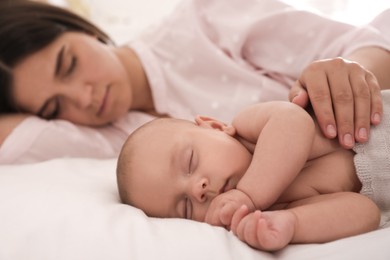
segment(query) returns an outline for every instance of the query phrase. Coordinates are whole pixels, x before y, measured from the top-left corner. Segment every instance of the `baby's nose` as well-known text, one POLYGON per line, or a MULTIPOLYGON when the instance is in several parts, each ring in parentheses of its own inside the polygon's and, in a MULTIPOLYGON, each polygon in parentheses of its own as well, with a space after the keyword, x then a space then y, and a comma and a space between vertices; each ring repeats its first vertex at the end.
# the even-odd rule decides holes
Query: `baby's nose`
POLYGON ((195 198, 199 203, 204 203, 206 200, 207 202, 207 192, 209 187, 209 183, 207 179, 206 178, 202 178, 196 182, 193 188, 193 194, 195 198))

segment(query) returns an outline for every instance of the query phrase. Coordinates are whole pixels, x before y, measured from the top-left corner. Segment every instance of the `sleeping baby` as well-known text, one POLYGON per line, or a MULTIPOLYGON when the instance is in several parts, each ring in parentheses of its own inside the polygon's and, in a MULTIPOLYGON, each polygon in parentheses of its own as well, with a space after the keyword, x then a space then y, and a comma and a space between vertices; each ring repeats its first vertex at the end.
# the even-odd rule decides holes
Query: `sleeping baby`
POLYGON ((322 243, 371 231, 386 224, 385 214, 390 211, 390 197, 384 192, 390 181, 390 159, 388 154, 390 143, 390 91, 383 91, 384 113, 381 124, 373 127, 368 143, 356 145, 353 150, 342 149, 337 141, 323 137, 318 126, 308 112, 293 103, 280 101, 257 104, 249 107, 239 113, 230 125, 209 117, 197 116, 193 122, 169 118, 160 118, 145 124, 130 135, 123 147, 118 159, 117 172, 119 194, 122 202, 141 209, 149 216, 163 218, 183 218, 204 222, 231 230, 238 238, 257 249, 271 251, 280 249, 291 243, 322 243))

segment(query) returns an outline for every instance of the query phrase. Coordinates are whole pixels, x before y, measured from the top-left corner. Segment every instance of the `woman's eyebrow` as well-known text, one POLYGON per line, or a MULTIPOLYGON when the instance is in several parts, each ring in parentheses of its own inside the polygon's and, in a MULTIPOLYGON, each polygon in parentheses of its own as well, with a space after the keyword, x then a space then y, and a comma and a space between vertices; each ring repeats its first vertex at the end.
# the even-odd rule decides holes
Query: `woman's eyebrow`
POLYGON ((58 53, 57 55, 55 69, 55 73, 54 75, 55 77, 58 76, 59 73, 63 62, 63 58, 64 54, 65 46, 62 46, 62 47, 58 53))

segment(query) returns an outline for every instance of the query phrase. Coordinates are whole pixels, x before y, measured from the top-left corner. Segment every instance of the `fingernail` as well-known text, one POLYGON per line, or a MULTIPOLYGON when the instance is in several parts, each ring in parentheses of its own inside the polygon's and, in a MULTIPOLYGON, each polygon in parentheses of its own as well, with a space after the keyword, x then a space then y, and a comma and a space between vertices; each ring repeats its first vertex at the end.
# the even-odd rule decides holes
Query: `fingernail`
POLYGON ((381 119, 381 117, 379 113, 375 113, 373 116, 373 120, 372 118, 374 124, 376 124, 380 123, 381 119))
POLYGON ((352 147, 354 144, 354 142, 351 134, 345 134, 343 140, 345 145, 349 147, 352 147))
POLYGON ((332 125, 328 125, 327 128, 327 132, 329 136, 334 137, 337 135, 336 128, 332 125))
POLYGON ((359 131, 359 137, 362 139, 366 140, 368 136, 367 131, 367 129, 365 128, 360 128, 359 131))

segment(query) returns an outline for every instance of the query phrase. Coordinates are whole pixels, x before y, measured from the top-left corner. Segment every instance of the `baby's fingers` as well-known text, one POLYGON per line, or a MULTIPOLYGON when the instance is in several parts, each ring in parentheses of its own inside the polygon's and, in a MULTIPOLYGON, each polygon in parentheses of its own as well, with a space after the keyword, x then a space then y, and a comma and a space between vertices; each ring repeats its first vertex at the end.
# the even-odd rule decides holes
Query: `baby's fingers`
POLYGON ((232 233, 237 234, 236 232, 237 230, 238 225, 245 216, 248 215, 249 211, 248 207, 246 205, 242 205, 241 207, 234 212, 231 222, 230 229, 234 232, 232 233))
POLYGON ((233 203, 226 203, 221 209, 219 213, 219 221, 226 227, 230 227, 231 225, 232 219, 234 214, 237 210, 237 204, 233 203))
POLYGON ((206 213, 205 219, 204 221, 209 224, 215 226, 222 226, 219 215, 220 215, 220 207, 217 207, 214 202, 214 206, 213 204, 211 204, 206 213))
POLYGON ((256 248, 260 248, 259 247, 257 236, 257 227, 258 223, 261 218, 261 212, 259 211, 255 211, 255 212, 248 215, 241 221, 238 227, 238 229, 237 236, 243 241, 252 246, 256 248))

